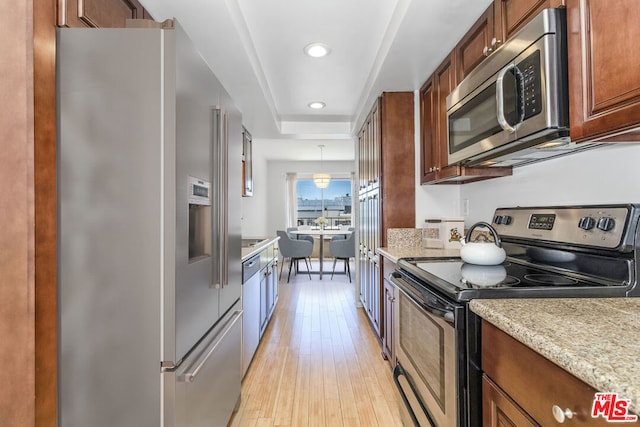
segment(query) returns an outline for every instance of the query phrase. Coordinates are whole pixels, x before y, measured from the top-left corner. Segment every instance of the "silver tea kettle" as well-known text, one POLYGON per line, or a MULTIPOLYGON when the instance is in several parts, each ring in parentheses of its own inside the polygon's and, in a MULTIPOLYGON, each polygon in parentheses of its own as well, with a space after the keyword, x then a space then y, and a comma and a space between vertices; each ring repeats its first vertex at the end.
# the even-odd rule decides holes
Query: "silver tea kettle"
POLYGON ((506 257, 506 252, 502 247, 501 240, 496 231, 491 225, 485 222, 478 222, 470 227, 467 232, 465 237, 461 239, 462 247, 460 251, 460 255, 463 261, 470 264, 483 265, 497 265, 502 263, 506 257), (476 241, 471 242, 472 233, 475 228, 481 226, 488 228, 494 238, 493 242, 487 239, 487 237, 482 235, 477 238, 476 241), (480 241, 481 237, 485 240, 480 241))

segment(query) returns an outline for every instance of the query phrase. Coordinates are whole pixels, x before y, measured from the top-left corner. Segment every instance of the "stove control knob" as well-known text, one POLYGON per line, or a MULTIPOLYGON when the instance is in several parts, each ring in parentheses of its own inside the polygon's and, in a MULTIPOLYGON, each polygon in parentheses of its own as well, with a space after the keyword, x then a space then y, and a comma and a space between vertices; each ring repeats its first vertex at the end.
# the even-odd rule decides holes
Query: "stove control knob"
POLYGON ((595 219, 591 217, 582 217, 579 221, 579 225, 578 223, 579 228, 586 230, 588 230, 592 229, 595 225, 595 219))
POLYGON ((613 229, 615 225, 615 221, 613 218, 607 217, 603 217, 598 220, 597 228, 604 231, 609 231, 613 229))
POLYGON ((498 225, 508 225, 511 223, 512 219, 512 217, 507 215, 497 215, 494 219, 494 223, 498 225))

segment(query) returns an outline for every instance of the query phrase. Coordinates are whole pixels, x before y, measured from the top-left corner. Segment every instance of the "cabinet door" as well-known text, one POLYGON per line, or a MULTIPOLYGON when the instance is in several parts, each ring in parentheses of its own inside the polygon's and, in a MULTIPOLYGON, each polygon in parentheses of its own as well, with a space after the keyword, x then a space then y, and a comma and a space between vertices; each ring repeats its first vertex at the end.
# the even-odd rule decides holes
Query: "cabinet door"
POLYGON ((494 37, 494 8, 492 3, 489 7, 461 40, 455 48, 456 78, 459 82, 471 71, 486 58, 495 47, 491 44, 494 37))
POLYGON ((370 120, 369 124, 370 132, 370 137, 371 169, 370 184, 372 184, 374 188, 379 186, 381 170, 380 169, 380 146, 381 142, 380 123, 380 101, 378 100, 370 114, 370 120))
POLYGON ((126 19, 143 19, 149 17, 138 0, 117 1, 109 0, 57 0, 58 18, 57 26, 66 26, 75 28, 86 27, 120 28, 125 26, 126 19))
POLYGON ((434 156, 435 154, 436 170, 439 178, 448 174, 458 174, 458 168, 449 168, 444 170, 448 164, 448 132, 447 113, 446 98, 453 90, 457 84, 455 76, 455 59, 454 52, 451 53, 435 72, 435 81, 437 89, 434 99, 434 112, 436 135, 434 156))
MULTIPOLYGON (((607 2, 588 0, 568 0, 567 5, 568 33, 570 113, 571 139, 575 141, 591 140, 636 127, 640 122, 640 59, 637 49, 640 44, 640 11, 637 0, 621 0, 613 2, 607 2)), ((637 140, 639 134, 636 130, 634 135, 627 134, 616 139, 620 140, 637 140)))
POLYGON ((364 190, 366 187, 365 161, 365 129, 363 128, 358 135, 358 166, 359 188, 360 191, 364 190))
POLYGON ((383 356, 390 361, 392 367, 395 367, 394 327, 395 303, 396 298, 394 285, 387 280, 386 277, 393 272, 393 263, 387 262, 385 259, 383 266, 383 275, 385 276, 383 279, 384 286, 383 305, 383 356))
POLYGON ((539 426, 531 418, 496 385, 484 375, 482 382, 482 396, 483 421, 482 426, 487 427, 514 426, 523 427, 530 427, 539 426))
POLYGON ((603 418, 591 418, 591 410, 596 390, 523 344, 486 321, 482 321, 481 331, 482 369, 489 378, 540 425, 549 426, 557 424, 553 415, 553 407, 557 406, 563 409, 569 409, 574 413, 571 425, 604 426, 610 424, 603 418))
POLYGON ((430 78, 423 86, 420 91, 420 102, 421 116, 420 120, 421 136, 420 152, 421 184, 429 182, 435 179, 437 162, 436 124, 435 105, 435 90, 434 79, 430 78))
POLYGON ((494 33, 498 44, 502 43, 510 38, 526 24, 545 8, 557 8, 564 5, 565 0, 495 0, 494 4, 495 24, 494 22, 495 29, 494 33))
POLYGON ((268 268, 264 268, 259 272, 260 276, 260 313, 259 317, 260 333, 261 338, 266 327, 268 317, 269 309, 268 305, 269 303, 269 297, 268 274, 268 268))
POLYGON ((372 259, 370 260, 371 270, 371 297, 370 306, 371 320, 376 332, 380 337, 380 325, 381 321, 380 314, 381 295, 382 291, 380 279, 380 268, 379 264, 376 260, 372 259))
POLYGON ((276 256, 272 265, 271 270, 271 275, 272 295, 273 307, 274 309, 279 297, 279 293, 278 270, 278 261, 276 256))

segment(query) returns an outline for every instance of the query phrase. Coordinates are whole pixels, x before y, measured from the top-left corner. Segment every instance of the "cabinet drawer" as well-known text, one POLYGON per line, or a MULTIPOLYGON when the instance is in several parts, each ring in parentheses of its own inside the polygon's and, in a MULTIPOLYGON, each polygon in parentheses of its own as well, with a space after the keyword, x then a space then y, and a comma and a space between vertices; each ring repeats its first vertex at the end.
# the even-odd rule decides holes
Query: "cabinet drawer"
POLYGON ((593 419, 590 414, 596 390, 489 323, 482 321, 482 370, 524 410, 540 425, 548 426, 559 425, 552 415, 552 407, 556 405, 563 409, 571 409, 575 414, 572 419, 567 419, 564 425, 583 425, 588 422, 591 426, 610 425, 602 418, 593 419))

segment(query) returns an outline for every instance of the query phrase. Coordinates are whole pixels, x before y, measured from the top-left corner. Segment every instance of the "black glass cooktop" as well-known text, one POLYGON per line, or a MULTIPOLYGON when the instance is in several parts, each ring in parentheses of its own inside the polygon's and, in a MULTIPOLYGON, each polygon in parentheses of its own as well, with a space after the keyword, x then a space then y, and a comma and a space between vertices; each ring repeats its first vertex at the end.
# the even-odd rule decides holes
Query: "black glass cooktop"
POLYGON ((488 266, 475 265, 464 263, 458 258, 450 259, 401 259, 398 265, 400 272, 409 276, 415 286, 434 289, 439 293, 459 301, 463 301, 475 298, 502 298, 559 297, 619 296, 623 294, 628 284, 617 278, 593 276, 586 275, 576 264, 574 260, 563 269, 553 269, 537 268, 515 259, 508 259, 502 265, 488 266))

